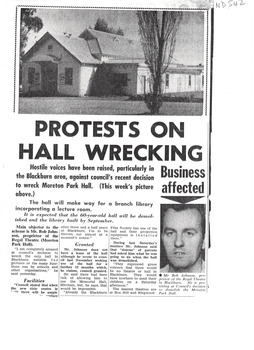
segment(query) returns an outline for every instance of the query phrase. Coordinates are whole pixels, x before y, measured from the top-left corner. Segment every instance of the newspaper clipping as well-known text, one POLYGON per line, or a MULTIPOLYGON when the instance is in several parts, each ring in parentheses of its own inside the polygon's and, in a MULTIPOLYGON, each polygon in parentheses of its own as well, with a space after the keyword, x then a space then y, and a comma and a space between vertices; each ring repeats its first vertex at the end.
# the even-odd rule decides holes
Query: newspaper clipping
POLYGON ((210 156, 213 10, 210 1, 200 2, 195 7, 137 9, 28 6, 16 6, 17 24, 15 130, 23 130, 14 137, 15 161, 12 165, 13 199, 13 212, 10 235, 11 245, 11 280, 10 291, 14 293, 56 297, 83 296, 146 296, 153 297, 198 296, 208 292, 208 279, 210 156))

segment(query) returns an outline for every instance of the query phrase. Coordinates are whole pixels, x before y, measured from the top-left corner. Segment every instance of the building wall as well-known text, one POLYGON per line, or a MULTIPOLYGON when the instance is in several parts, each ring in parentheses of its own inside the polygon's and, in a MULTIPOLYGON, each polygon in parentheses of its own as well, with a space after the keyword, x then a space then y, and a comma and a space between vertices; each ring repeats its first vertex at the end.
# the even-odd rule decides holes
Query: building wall
POLYGON ((142 94, 149 93, 150 91, 150 82, 149 75, 150 77, 149 69, 146 67, 139 67, 138 70, 137 79, 137 83, 136 94, 142 94))
POLYGON ((163 75, 163 86, 162 91, 165 93, 188 92, 203 91, 202 78, 202 74, 188 74, 170 73, 170 72, 163 75), (169 74, 169 76, 168 83, 169 81, 168 87, 166 84, 167 80, 165 75, 169 74))
POLYGON ((45 42, 27 62, 23 64, 22 71, 22 89, 23 93, 27 93, 29 91, 37 91, 42 89, 41 79, 41 68, 40 64, 32 61, 37 57, 45 55, 50 55, 55 56, 61 60, 57 60, 52 58, 52 62, 58 63, 57 91, 61 94, 73 96, 77 96, 81 93, 79 92, 80 82, 80 63, 73 57, 59 44, 53 39, 50 39, 45 42), (28 71, 30 67, 34 67, 36 69, 36 73, 39 73, 39 82, 36 84, 32 84, 32 85, 28 83, 28 71), (73 80, 71 85, 65 83, 65 68, 73 68, 73 80), (48 48, 51 46, 53 48, 48 48))
MULTIPOLYGON (((203 73, 198 74, 174 73, 169 72, 164 74, 162 78, 162 92, 167 93, 186 92, 203 91, 204 87, 202 84, 202 79, 203 73), (168 86, 166 85, 167 83, 166 74, 168 74, 168 86)), ((144 67, 139 67, 137 74, 137 94, 149 93, 150 89, 150 73, 148 68, 144 67), (144 82, 145 79, 145 83, 144 82), (145 88, 144 85, 145 84, 145 88)))
POLYGON ((91 86, 92 84, 93 78, 97 69, 97 67, 93 66, 82 66, 81 69, 80 77, 80 81, 79 96, 90 95, 91 86))
POLYGON ((23 93, 27 93, 30 91, 36 91, 41 90, 41 67, 39 64, 30 62, 32 63, 26 63, 22 65, 22 91, 23 93), (28 79, 28 69, 30 68, 34 68, 35 70, 35 74, 37 74, 38 80, 38 81, 33 84, 29 84, 28 79))
POLYGON ((63 45, 58 44, 58 42, 51 38, 49 38, 46 42, 41 45, 36 52, 35 55, 47 55, 47 54, 56 56, 57 57, 63 61, 72 61, 75 59, 61 46, 63 45), (49 48, 50 45, 53 48, 49 48))
POLYGON ((79 96, 80 92, 79 90, 80 84, 80 66, 79 62, 75 61, 72 61, 68 60, 70 61, 65 61, 60 63, 58 66, 58 91, 60 94, 72 96, 79 96), (73 70, 73 80, 72 85, 65 84, 65 68, 72 68, 73 70))

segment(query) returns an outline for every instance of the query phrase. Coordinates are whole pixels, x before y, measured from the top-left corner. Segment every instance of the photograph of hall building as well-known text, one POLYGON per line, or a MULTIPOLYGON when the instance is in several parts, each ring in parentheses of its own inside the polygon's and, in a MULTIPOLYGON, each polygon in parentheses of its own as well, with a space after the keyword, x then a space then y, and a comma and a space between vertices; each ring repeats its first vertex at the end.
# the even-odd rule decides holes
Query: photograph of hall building
MULTIPOLYGON (((148 93, 150 89, 149 69, 145 62, 143 51, 140 41, 132 40, 126 37, 86 28, 78 37, 67 35, 53 35, 47 32, 34 44, 22 58, 22 94, 32 94, 40 93, 45 96, 69 96, 120 95, 133 96, 148 93)), ((173 60, 163 76, 162 93, 168 93, 204 91, 204 68, 202 64, 196 66, 184 65, 173 60)))

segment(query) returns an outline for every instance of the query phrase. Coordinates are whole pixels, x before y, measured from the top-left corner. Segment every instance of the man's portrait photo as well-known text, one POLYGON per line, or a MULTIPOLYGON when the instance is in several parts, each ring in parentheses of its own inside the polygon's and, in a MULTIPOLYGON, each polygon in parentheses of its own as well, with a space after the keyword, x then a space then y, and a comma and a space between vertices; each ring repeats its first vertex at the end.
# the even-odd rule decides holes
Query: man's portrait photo
POLYGON ((175 272, 198 273, 205 273, 205 250, 205 204, 161 204, 161 239, 160 262, 161 265, 160 272, 171 273, 175 272))

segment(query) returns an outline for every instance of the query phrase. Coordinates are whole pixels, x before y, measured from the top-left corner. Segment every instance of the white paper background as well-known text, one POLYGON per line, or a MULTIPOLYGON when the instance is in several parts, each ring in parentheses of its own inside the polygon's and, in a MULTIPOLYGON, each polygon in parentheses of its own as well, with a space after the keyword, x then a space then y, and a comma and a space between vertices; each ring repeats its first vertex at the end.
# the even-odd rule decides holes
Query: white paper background
MULTIPOLYGON (((253 144, 253 109, 252 105, 253 95, 253 4, 251 0, 244 0, 245 6, 215 8, 215 27, 213 107, 212 158, 212 196, 211 231, 212 247, 209 253, 209 292, 206 297, 198 298, 65 298, 57 299, 10 295, 8 282, 9 256, 7 251, 8 233, 8 206, 12 199, 8 197, 10 183, 4 169, 7 163, 16 162, 9 157, 13 131, 15 127, 15 119, 12 113, 13 95, 13 67, 15 31, 15 1, 3 1, 2 6, 1 34, 1 103, 3 107, 1 113, 1 211, 3 219, 1 253, 1 349, 78 349, 139 349, 171 348, 184 349, 251 349, 253 345, 252 333, 253 329, 252 315, 253 311, 253 206, 252 202, 253 190, 252 184, 253 144)), ((127 1, 93 2, 72 2, 22 1, 21 5, 54 5, 133 6, 138 7, 153 6, 153 2, 142 1, 134 2, 127 1)), ((167 6, 169 2, 160 1, 160 7, 167 6)))

